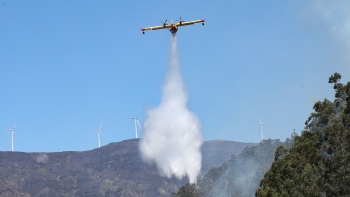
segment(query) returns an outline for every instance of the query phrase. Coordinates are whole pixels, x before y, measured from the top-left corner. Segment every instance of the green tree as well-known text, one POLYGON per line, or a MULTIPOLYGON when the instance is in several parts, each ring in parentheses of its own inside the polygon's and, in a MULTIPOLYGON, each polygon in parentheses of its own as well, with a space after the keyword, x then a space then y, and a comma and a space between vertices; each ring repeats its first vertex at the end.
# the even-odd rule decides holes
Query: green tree
POLYGON ((189 184, 188 182, 187 184, 179 189, 177 193, 172 193, 171 197, 199 197, 199 195, 197 191, 196 186, 194 183, 189 184))
POLYGON ((350 192, 350 133, 349 129, 350 125, 350 81, 346 85, 339 83, 341 75, 336 73, 329 78, 328 82, 334 84, 335 94, 335 98, 333 102, 326 99, 316 102, 313 107, 314 111, 305 123, 305 128, 300 137, 296 135, 294 144, 289 151, 280 146, 276 151, 275 156, 275 161, 272 165, 271 169, 266 173, 260 183, 260 188, 256 191, 255 195, 259 197, 286 196, 348 196, 350 192))

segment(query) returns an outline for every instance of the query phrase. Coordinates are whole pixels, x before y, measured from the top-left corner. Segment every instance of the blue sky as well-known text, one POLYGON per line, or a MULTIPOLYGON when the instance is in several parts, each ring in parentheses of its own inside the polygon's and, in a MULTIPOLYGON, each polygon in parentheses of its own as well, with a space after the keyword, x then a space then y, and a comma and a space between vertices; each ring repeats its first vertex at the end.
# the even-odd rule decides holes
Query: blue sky
MULTIPOLYGON (((176 21, 181 15, 183 20, 206 19, 205 27, 199 24, 180 28, 177 34, 178 50, 182 72, 189 98, 188 106, 201 120, 204 140, 222 139, 245 142, 260 142, 258 117, 268 124, 263 127, 264 138, 279 138, 283 140, 295 130, 300 133, 315 101, 333 97, 332 86, 327 83, 328 77, 336 71, 343 75, 342 83, 349 81, 350 23, 350 3, 343 1, 229 1, 220 2, 184 1, 88 1, 16 1, 0 0, 0 129, 12 128, 17 120, 15 150, 27 152, 45 152, 75 150, 89 150, 97 147, 97 136, 92 134, 102 121, 102 131, 106 138, 101 138, 101 145, 134 138, 134 123, 129 118, 135 116, 140 108, 139 118, 141 125, 146 117, 146 110, 158 106, 162 94, 161 89, 169 59, 171 35, 167 30, 149 31, 143 36, 139 28, 148 26, 159 25, 166 19, 176 21)), ((0 131, 0 151, 11 151, 11 134, 6 131, 0 131)))

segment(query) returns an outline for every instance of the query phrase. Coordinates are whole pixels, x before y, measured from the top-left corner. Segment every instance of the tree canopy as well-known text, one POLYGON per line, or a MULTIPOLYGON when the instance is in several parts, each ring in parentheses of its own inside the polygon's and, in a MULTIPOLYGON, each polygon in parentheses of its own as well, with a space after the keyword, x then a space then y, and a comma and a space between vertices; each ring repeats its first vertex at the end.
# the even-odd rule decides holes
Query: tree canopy
POLYGON ((350 133, 349 129, 350 125, 350 81, 345 85, 339 82, 341 75, 337 73, 330 76, 328 82, 334 84, 335 94, 335 98, 333 102, 326 99, 316 102, 313 107, 314 111, 310 116, 305 123, 305 128, 300 136, 295 137, 295 142, 289 151, 282 146, 277 149, 275 156, 275 160, 270 169, 264 176, 260 183, 260 187, 256 192, 256 197, 293 196, 348 196, 350 192, 350 133))
POLYGON ((221 197, 232 196, 250 196, 265 197, 279 197, 340 196, 349 196, 350 191, 350 82, 343 84, 339 82, 342 76, 338 73, 335 73, 329 77, 328 83, 332 83, 335 91, 335 97, 333 101, 326 99, 316 102, 313 107, 314 111, 305 122, 305 127, 300 136, 293 132, 290 139, 288 139, 283 143, 278 140, 264 140, 257 146, 244 149, 240 155, 236 156, 233 155, 229 161, 217 168, 213 168, 202 178, 198 179, 197 185, 189 184, 181 188, 174 197, 189 196, 192 192, 195 196, 208 197, 217 196, 221 197))

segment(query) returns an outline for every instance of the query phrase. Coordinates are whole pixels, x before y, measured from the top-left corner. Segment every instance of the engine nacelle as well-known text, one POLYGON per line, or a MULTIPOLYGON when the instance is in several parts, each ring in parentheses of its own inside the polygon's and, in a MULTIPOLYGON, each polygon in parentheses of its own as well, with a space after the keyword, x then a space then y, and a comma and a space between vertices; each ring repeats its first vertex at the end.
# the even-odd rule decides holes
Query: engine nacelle
POLYGON ((145 32, 142 32, 142 34, 145 34, 145 32))
POLYGON ((202 24, 204 27, 204 22, 202 24))

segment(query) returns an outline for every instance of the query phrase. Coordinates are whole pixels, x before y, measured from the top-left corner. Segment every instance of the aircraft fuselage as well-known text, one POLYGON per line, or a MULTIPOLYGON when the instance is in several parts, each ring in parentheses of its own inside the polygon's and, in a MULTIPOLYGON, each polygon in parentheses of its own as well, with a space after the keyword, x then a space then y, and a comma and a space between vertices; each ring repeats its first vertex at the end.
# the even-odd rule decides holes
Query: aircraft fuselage
POLYGON ((174 34, 178 31, 178 27, 175 25, 174 25, 168 30, 173 34, 174 34))

